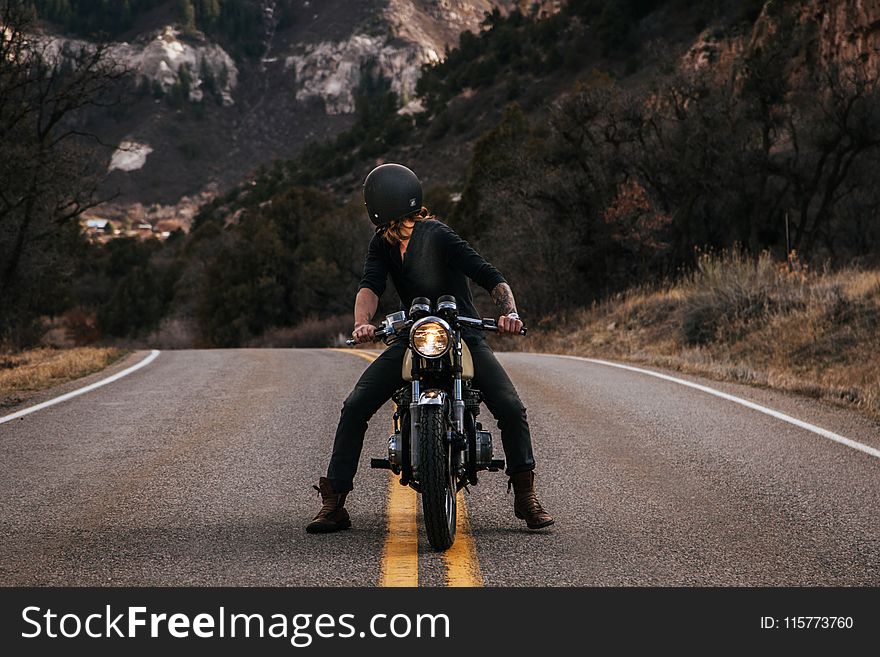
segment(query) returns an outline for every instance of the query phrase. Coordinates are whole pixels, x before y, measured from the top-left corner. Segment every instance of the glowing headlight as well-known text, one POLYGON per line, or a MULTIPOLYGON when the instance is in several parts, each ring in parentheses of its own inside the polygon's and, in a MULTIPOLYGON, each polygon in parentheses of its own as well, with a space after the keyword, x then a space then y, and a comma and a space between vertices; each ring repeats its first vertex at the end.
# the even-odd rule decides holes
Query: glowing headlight
POLYGON ((427 317, 413 324, 411 332, 411 343, 415 351, 421 356, 427 358, 437 358, 443 355, 448 351, 451 341, 451 329, 445 321, 435 317, 427 317))

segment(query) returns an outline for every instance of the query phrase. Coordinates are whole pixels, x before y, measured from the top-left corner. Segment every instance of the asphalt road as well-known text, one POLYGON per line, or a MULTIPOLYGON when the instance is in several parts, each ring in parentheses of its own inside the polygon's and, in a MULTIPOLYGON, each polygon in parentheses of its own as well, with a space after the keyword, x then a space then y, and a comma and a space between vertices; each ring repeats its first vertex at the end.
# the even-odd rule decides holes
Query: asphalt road
MULTIPOLYGON (((370 456, 382 456, 392 407, 381 410, 370 427, 355 491, 348 498, 354 529, 336 535, 310 536, 302 529, 320 505, 312 486, 325 468, 341 403, 367 362, 353 354, 330 350, 164 351, 152 364, 106 386, 0 426, 0 585, 377 585, 387 556, 389 474, 368 469, 370 456)), ((445 585, 461 567, 488 585, 880 585, 880 460, 774 418, 672 382, 591 363, 535 354, 500 354, 528 409, 536 451, 539 494, 558 522, 548 530, 530 533, 513 515, 504 475, 487 473, 467 497, 469 549, 452 556, 430 552, 421 527, 413 562, 420 585, 445 585)), ((813 423, 875 448, 880 447, 880 427, 857 415, 806 399, 733 385, 702 382, 813 423)), ((146 355, 140 352, 115 368, 121 369, 146 355)))

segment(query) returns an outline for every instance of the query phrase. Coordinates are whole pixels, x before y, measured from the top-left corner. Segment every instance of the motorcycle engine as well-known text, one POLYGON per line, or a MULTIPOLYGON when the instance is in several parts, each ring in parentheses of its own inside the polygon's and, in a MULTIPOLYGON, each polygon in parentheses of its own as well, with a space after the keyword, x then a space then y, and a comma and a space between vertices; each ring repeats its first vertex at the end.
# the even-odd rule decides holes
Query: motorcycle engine
POLYGON ((476 430, 476 465, 477 469, 488 468, 492 465, 492 439, 490 431, 476 430))

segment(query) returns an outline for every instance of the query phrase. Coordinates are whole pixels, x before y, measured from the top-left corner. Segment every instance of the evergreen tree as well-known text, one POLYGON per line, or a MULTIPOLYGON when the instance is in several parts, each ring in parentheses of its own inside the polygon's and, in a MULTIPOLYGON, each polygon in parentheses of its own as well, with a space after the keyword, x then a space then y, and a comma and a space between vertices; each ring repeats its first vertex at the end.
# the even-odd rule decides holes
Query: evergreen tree
POLYGON ((199 25, 204 29, 209 30, 213 28, 220 16, 220 0, 199 0, 199 8, 198 13, 199 25))
POLYGON ((213 72, 204 55, 201 57, 199 78, 200 77, 202 87, 206 92, 216 97, 218 96, 217 84, 213 72))
POLYGON ((195 13, 191 0, 178 0, 178 17, 185 33, 190 34, 196 30, 195 13))
POLYGON ((176 109, 182 108, 186 102, 190 101, 190 92, 192 88, 192 76, 188 66, 183 63, 178 70, 177 75, 177 79, 168 94, 167 98, 169 105, 176 109))

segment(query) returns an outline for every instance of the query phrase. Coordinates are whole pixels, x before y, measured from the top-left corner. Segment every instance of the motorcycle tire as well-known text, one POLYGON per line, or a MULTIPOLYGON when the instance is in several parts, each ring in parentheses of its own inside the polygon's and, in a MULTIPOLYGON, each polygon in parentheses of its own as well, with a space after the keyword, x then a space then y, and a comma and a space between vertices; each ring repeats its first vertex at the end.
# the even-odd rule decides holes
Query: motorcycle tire
POLYGON ((435 550, 442 551, 450 548, 455 540, 456 528, 456 483, 450 467, 450 449, 446 442, 446 409, 442 406, 424 406, 419 411, 419 433, 420 483, 426 532, 429 543, 435 550))

